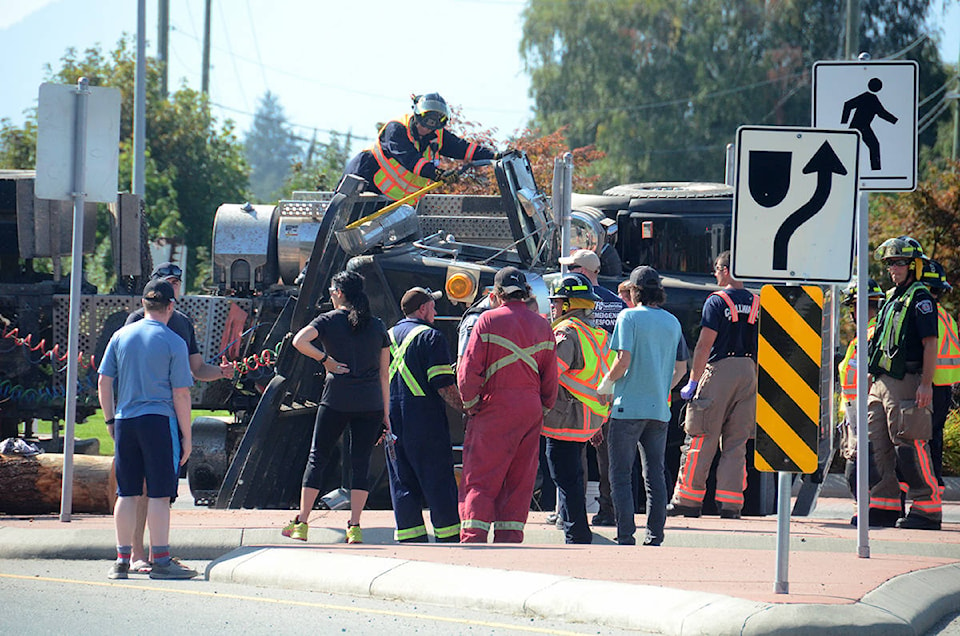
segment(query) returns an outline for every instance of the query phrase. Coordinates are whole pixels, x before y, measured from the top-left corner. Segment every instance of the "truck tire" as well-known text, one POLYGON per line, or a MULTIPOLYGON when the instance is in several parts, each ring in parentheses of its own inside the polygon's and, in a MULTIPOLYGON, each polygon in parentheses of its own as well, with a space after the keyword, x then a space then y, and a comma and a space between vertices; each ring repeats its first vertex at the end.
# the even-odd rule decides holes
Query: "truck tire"
POLYGON ((604 191, 603 195, 614 196, 627 196, 633 198, 652 198, 675 199, 706 198, 713 198, 725 196, 732 196, 733 188, 724 184, 701 182, 643 182, 639 183, 618 185, 604 191))

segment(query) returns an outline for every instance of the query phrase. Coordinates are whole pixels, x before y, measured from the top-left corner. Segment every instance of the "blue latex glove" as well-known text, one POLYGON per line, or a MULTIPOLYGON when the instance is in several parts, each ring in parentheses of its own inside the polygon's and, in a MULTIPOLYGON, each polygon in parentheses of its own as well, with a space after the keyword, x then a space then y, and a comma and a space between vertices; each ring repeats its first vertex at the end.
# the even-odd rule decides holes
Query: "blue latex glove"
POLYGON ((690 400, 694 395, 698 386, 698 382, 692 379, 690 379, 686 385, 681 389, 680 394, 683 400, 690 400))

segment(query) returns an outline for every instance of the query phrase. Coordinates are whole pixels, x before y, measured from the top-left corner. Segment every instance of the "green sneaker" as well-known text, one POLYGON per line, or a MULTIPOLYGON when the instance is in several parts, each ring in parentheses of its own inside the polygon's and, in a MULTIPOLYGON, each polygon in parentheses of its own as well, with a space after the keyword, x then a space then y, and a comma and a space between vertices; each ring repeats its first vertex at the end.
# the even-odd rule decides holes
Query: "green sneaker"
POLYGON ((353 526, 348 524, 346 535, 346 542, 349 544, 359 544, 363 543, 363 536, 361 527, 359 525, 353 526))
POLYGON ((308 535, 308 523, 300 523, 296 517, 282 531, 282 536, 303 541, 307 541, 308 535))

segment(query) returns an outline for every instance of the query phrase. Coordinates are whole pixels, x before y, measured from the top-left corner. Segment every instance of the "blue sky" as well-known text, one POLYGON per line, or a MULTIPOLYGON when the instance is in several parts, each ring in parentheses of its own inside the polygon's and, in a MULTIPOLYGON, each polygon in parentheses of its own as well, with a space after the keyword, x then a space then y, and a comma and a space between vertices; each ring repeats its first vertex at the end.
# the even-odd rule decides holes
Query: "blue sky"
MULTIPOLYGON (((410 92, 439 91, 451 103, 461 106, 465 118, 497 129, 501 141, 526 124, 530 115, 529 83, 518 52, 525 0, 433 0, 427 3, 410 3, 397 0, 213 0, 211 98, 220 119, 234 118, 241 133, 247 129, 260 98, 268 89, 276 94, 299 135, 309 138, 315 129, 323 142, 331 130, 369 137, 375 133, 374 124, 408 111, 410 92)), ((0 66, 3 82, 0 116, 22 125, 25 110, 34 106, 47 63, 55 69, 68 46, 81 50, 99 43, 105 52, 111 51, 123 32, 136 32, 136 0, 0 0, 0 66)), ((170 0, 170 86, 200 87, 203 9, 201 0, 170 0)), ((951 63, 956 63, 960 47, 960 2, 952 0, 948 12, 935 11, 944 33, 940 54, 951 63)), ((157 0, 146 0, 148 54, 155 55, 157 0)))

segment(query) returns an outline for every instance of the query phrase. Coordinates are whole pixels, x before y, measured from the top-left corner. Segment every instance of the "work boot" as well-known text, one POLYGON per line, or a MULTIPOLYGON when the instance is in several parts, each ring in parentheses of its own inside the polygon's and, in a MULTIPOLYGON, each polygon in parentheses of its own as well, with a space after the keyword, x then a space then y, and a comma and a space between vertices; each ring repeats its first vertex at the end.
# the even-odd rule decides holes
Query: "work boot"
MULTIPOLYGON (((892 510, 887 510, 875 508, 870 508, 868 517, 869 527, 896 527, 899 516, 899 512, 892 510)), ((852 526, 857 526, 858 515, 853 515, 850 522, 852 526)))
POLYGON ((616 525, 615 519, 610 513, 600 512, 593 516, 591 521, 591 525, 596 526, 612 527, 616 525))
POLYGON ((720 513, 720 519, 741 519, 741 511, 738 510, 721 508, 720 513))
POLYGON ((895 526, 902 529, 941 530, 941 521, 910 513, 905 517, 898 519, 895 526))
POLYGON ((699 507, 689 506, 673 503, 671 503, 666 506, 666 513, 668 517, 677 516, 682 516, 690 518, 699 518, 701 515, 701 510, 699 507))

